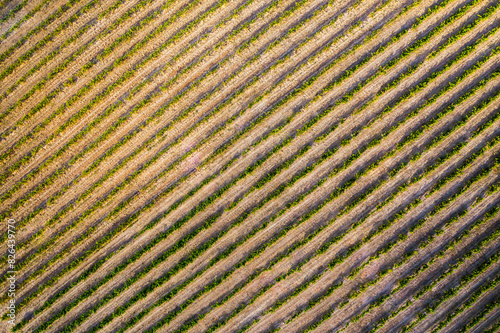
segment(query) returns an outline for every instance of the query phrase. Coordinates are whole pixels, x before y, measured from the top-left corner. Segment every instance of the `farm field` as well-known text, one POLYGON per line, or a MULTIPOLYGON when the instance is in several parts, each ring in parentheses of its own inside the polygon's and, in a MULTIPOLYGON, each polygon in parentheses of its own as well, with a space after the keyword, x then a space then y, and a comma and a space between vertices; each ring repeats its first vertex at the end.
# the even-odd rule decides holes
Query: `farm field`
POLYGON ((500 332, 500 0, 0 0, 0 236, 2 244, 0 274, 0 332, 378 332, 500 332))

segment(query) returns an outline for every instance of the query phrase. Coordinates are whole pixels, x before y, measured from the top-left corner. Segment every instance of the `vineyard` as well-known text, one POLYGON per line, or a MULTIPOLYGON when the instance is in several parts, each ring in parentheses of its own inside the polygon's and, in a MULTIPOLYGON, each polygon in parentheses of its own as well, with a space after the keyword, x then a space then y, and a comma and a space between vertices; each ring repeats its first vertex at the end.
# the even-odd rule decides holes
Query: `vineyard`
POLYGON ((1 332, 350 332, 499 332, 500 323, 500 0, 0 0, 0 236, 2 245, 0 273, 1 332))

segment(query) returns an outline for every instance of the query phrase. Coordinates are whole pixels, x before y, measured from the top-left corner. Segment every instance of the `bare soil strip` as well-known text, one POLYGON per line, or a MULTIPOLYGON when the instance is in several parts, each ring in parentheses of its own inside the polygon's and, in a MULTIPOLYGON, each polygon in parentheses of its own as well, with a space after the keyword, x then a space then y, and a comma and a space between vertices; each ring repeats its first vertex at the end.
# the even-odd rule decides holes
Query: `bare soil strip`
MULTIPOLYGON (((98 33, 107 27, 99 19, 100 15, 114 5, 116 0, 110 0, 101 3, 97 6, 86 12, 77 20, 44 46, 44 47, 30 57, 29 61, 22 62, 14 71, 3 79, 4 84, 0 90, 0 95, 2 95, 27 73, 37 64, 53 52, 59 53, 59 57, 50 63, 45 65, 43 70, 34 73, 11 93, 7 95, 7 98, 3 97, 0 103, 0 107, 7 109, 18 99, 26 93, 37 83, 48 74, 68 57, 87 43, 90 43, 98 33), (65 43, 75 35, 75 33, 89 26, 86 35, 82 39, 78 39, 69 45, 65 43)), ((136 3, 136 1, 127 1, 125 4, 112 11, 111 15, 100 19, 106 19, 106 24, 113 22, 136 3)), ((22 111, 18 113, 27 113, 22 111)))
MULTIPOLYGON (((349 302, 346 306, 336 311, 332 317, 315 328, 315 332, 323 332, 326 330, 339 329, 355 315, 359 313, 383 294, 388 294, 390 290, 396 287, 400 276, 404 276, 411 271, 416 269, 420 263, 422 264, 430 258, 425 257, 432 247, 422 250, 406 264, 393 270, 390 274, 386 275, 381 281, 371 286, 364 292, 354 300, 349 302), (423 256, 425 261, 417 261, 422 260, 423 256)), ((442 258, 437 258, 430 269, 425 270, 423 274, 419 274, 413 281, 418 282, 422 285, 427 281, 431 281, 444 273, 445 268, 449 266, 443 258, 450 259, 455 261, 462 256, 464 252, 461 253, 455 250, 462 249, 466 244, 473 248, 474 244, 467 242, 468 238, 458 245, 454 247, 454 253, 448 257, 446 255, 442 258)), ((497 253, 499 249, 498 237, 481 250, 482 258, 488 258, 497 253)), ((482 262, 481 257, 474 255, 475 264, 482 262)))
MULTIPOLYGON (((0 217, 16 220, 16 332, 253 332, 424 332, 493 331, 499 327, 500 175, 500 9, 498 0, 182 0, 0 0, 0 217)), ((5 265, 0 268, 0 288, 9 290, 8 271, 15 268, 5 265)), ((6 323, 10 296, 0 295, 2 321, 6 323)), ((11 236, 4 231, 0 243, 11 244, 11 236)), ((12 226, 0 223, 0 232, 12 226)))
MULTIPOLYGON (((464 311, 458 316, 457 316, 445 327, 440 332, 446 333, 450 333, 457 332, 462 329, 465 329, 470 321, 477 316, 481 314, 485 307, 494 302, 498 306, 500 296, 500 286, 497 281, 497 286, 489 290, 486 295, 481 295, 481 298, 469 308, 464 311)), ((496 277, 498 281, 498 271, 496 277)), ((465 292, 471 292, 469 289, 465 292)))
MULTIPOLYGON (((317 299, 322 292, 341 278, 329 281, 325 278, 321 278, 323 285, 312 286, 287 302, 278 310, 264 315, 265 311, 271 307, 276 300, 284 298, 306 282, 311 280, 315 275, 321 275, 332 260, 340 256, 355 244, 360 242, 383 223, 382 214, 391 217, 395 212, 395 205, 389 205, 366 219, 361 226, 356 228, 356 234, 351 233, 345 236, 338 243, 330 247, 327 254, 314 257, 302 266, 300 271, 275 284, 252 304, 246 308, 230 321, 228 325, 235 325, 239 322, 251 323, 254 318, 259 320, 257 324, 250 327, 249 332, 257 332, 277 327, 306 306, 310 300, 317 299)), ((453 193, 466 179, 462 178, 454 181, 448 186, 432 196, 433 202, 429 199, 416 208, 409 211, 405 219, 393 223, 391 227, 360 248, 344 260, 343 264, 334 268, 335 272, 345 279, 352 269, 360 264, 399 236, 400 232, 418 220, 418 216, 424 215, 430 211, 436 203, 445 199, 453 193)), ((303 260, 314 253, 328 238, 328 232, 319 235, 298 250, 283 262, 283 268, 295 266, 298 260, 303 260)), ((487 189, 486 181, 467 192, 464 198, 460 198, 462 204, 470 203, 487 189)), ((200 323, 201 327, 207 327, 217 314, 223 316, 232 312, 225 309, 214 308, 200 323)), ((250 289, 250 285, 240 291, 231 302, 233 307, 245 301, 243 297, 247 292, 251 296, 255 291, 250 289)), ((256 280, 252 289, 259 286, 263 288, 264 284, 280 275, 270 271, 262 274, 261 282, 256 280)), ((412 236, 412 240, 408 240, 405 246, 411 247, 419 239, 425 235, 426 229, 422 229, 418 234, 412 236)), ((352 214, 348 214, 334 222, 340 224, 346 221, 353 223, 352 214)), ((372 277, 378 272, 372 268, 369 274, 362 273, 361 278, 372 277)), ((401 251, 394 253, 394 258, 401 258, 401 251)), ((446 215, 453 213, 457 207, 452 207, 446 215)), ((387 258, 385 262, 390 262, 387 258)))
MULTIPOLYGON (((377 329, 377 332, 387 332, 399 329, 404 326, 409 324, 417 315, 421 311, 427 307, 432 301, 432 293, 446 290, 445 287, 455 286, 459 281, 455 279, 455 275, 453 274, 438 283, 431 291, 433 292, 425 294, 411 304, 411 305, 400 312, 395 316, 389 319, 381 328, 377 329)), ((499 195, 497 194, 487 198, 484 202, 482 202, 469 213, 458 221, 452 224, 452 228, 445 232, 450 235, 454 235, 453 230, 457 230, 461 233, 471 225, 471 224, 469 219, 475 215, 479 211, 484 210, 484 207, 498 200, 499 195)), ((384 302, 380 311, 387 310, 390 306, 390 302, 384 302)), ((463 270, 467 268, 467 265, 461 265, 458 269, 463 270)), ((389 310, 392 311, 396 311, 394 307, 389 310)), ((416 285, 413 281, 412 285, 416 285)), ((498 221, 498 216, 495 220, 498 221)), ((401 291, 402 294, 405 291, 401 291)))
MULTIPOLYGON (((60 190, 69 177, 74 182, 76 177, 91 164, 94 159, 98 157, 115 144, 119 142, 120 136, 116 135, 96 147, 98 150, 86 154, 83 159, 73 166, 69 171, 64 174, 64 179, 60 179, 51 186, 50 190, 46 190, 41 194, 42 198, 33 199, 30 203, 31 207, 39 205, 41 201, 60 190)), ((58 204, 51 207, 53 214, 77 197, 97 181, 96 177, 101 177, 122 159, 131 153, 131 147, 137 147, 141 141, 135 141, 127 145, 114 154, 115 159, 110 161, 101 168, 90 176, 85 176, 80 182, 84 182, 78 191, 78 187, 72 186, 71 192, 71 196, 65 198, 58 201, 58 204)), ((114 111, 116 115, 102 123, 99 127, 92 131, 87 135, 88 139, 83 141, 73 149, 83 150, 89 143, 88 140, 94 140, 98 136, 99 130, 104 130, 114 122, 121 115, 125 114, 143 98, 148 95, 146 90, 146 94, 140 94, 130 102, 126 102, 127 105, 114 111)), ((151 152, 148 150, 145 157, 142 155, 130 162, 127 171, 116 175, 115 177, 122 175, 121 181, 143 163, 149 158, 159 151, 157 150, 151 152), (142 162, 139 157, 143 157, 142 162)), ((125 124, 123 129, 118 134, 125 134, 141 124, 151 113, 146 112, 142 112, 140 117, 133 118, 125 124)), ((37 179, 42 179, 55 170, 60 163, 66 163, 76 152, 72 150, 65 154, 58 163, 37 176, 37 179)), ((181 58, 181 61, 188 63, 193 60, 190 56, 181 58)), ((24 214, 29 214, 30 210, 18 212, 20 217, 27 216, 24 214)), ((141 136, 142 141, 147 138, 148 132, 141 136)), ((104 186, 104 190, 100 194, 108 192, 108 187, 104 186)), ((42 219, 46 221, 51 218, 46 216, 42 219)), ((182 87, 171 90, 179 91, 182 87)), ((204 72, 199 71, 198 76, 204 72)), ((150 149, 154 146, 150 144, 150 149)))
MULTIPOLYGON (((54 1, 44 1, 45 3, 33 16, 29 18, 18 27, 13 30, 7 34, 0 44, 0 54, 2 54, 10 48, 10 46, 15 44, 25 36, 39 25, 39 24, 52 15, 62 6, 68 3, 68 0, 56 0, 54 1)), ((37 1, 38 3, 42 3, 42 1, 37 1)), ((5 32, 1 34, 4 36, 5 32)))
MULTIPOLYGON (((97 74, 104 71, 113 64, 117 57, 125 56, 134 47, 130 47, 147 37, 159 24, 170 19, 184 5, 180 1, 178 6, 169 7, 159 15, 148 25, 149 29, 142 30, 130 41, 121 45, 107 57, 98 62, 91 71, 87 71, 83 77, 79 77, 76 83, 68 88, 62 90, 63 94, 57 94, 55 98, 50 101, 51 108, 43 109, 42 116, 34 120, 39 123, 59 108, 65 106, 63 120, 76 113, 91 103, 99 94, 103 94, 126 73, 136 68, 119 87, 94 104, 77 122, 58 135, 57 140, 53 140, 46 144, 46 140, 52 132, 43 131, 38 135, 40 143, 46 145, 44 150, 38 150, 38 154, 32 156, 27 164, 16 175, 18 180, 39 165, 52 154, 49 153, 58 150, 108 107, 121 98, 135 86, 148 77, 158 64, 164 63, 182 49, 191 38, 196 38, 199 29, 185 35, 175 45, 179 48, 173 47, 163 51, 158 58, 154 58, 147 66, 137 68, 141 60, 152 54, 159 46, 174 36, 177 32, 210 8, 217 1, 213 0, 197 7, 171 22, 166 30, 156 36, 130 57, 126 57, 124 62, 115 67, 101 80, 69 106, 65 103, 94 79, 97 74)), ((25 109, 31 110, 51 92, 72 76, 72 71, 58 73, 59 80, 52 80, 20 105, 25 109)), ((73 66, 75 71, 79 69, 94 58, 87 53, 79 56, 73 66)), ((4 162, 4 169, 10 168, 22 155, 4 162)), ((57 121, 52 125, 57 128, 65 123, 57 121)))
MULTIPOLYGON (((67 77, 71 77, 78 70, 95 58, 98 53, 110 45, 118 38, 124 34, 136 23, 130 20, 117 27, 112 34, 108 34, 105 38, 95 38, 109 29, 108 24, 112 26, 125 13, 136 5, 138 1, 127 1, 107 15, 101 14, 114 5, 114 0, 107 3, 102 3, 96 11, 85 14, 86 21, 78 20, 79 24, 68 28, 66 32, 56 37, 61 41, 54 52, 58 53, 46 63, 47 52, 44 50, 19 66, 15 71, 3 80, 10 83, 1 86, 0 93, 3 97, 0 106, 7 109, 17 102, 20 96, 25 96, 36 84, 49 77, 59 84, 63 83, 67 77), (64 70, 64 76, 49 75, 59 66, 67 60, 79 53, 84 49, 87 56, 78 58, 72 65, 67 65, 64 70), (80 29, 86 31, 70 43, 68 42, 76 36, 75 32, 80 33, 80 29), (39 68, 34 72, 35 66, 39 68), (46 62, 40 66, 42 61, 46 62)), ((16 117, 7 117, 3 119, 4 125, 12 124, 13 120, 17 122, 30 110, 27 106, 26 110, 15 112, 16 117)), ((16 143, 21 135, 25 135, 26 131, 17 128, 7 136, 8 143, 16 143)), ((138 17, 142 12, 136 12, 131 18, 138 17)), ((42 97, 48 95, 49 91, 43 90, 42 97)), ((2 154, 5 149, 2 144, 2 154)), ((55 39, 50 43, 56 43, 55 39)))

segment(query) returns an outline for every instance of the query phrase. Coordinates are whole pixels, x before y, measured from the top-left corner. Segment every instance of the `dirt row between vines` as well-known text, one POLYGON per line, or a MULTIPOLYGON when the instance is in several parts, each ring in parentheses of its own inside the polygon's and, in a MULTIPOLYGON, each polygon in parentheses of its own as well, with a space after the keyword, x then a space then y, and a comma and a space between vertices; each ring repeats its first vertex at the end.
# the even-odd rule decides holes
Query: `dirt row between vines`
MULTIPOLYGON (((440 322, 448 316, 445 315, 452 313, 459 308, 477 291, 499 276, 500 270, 500 262, 497 261, 485 271, 464 286, 461 286, 456 295, 455 295, 438 306, 433 313, 429 314, 412 329, 413 332, 419 332, 423 327, 429 331, 433 331, 440 322)), ((443 332, 458 332, 461 327, 467 324, 467 321, 476 316, 488 302, 494 298, 498 298, 500 286, 497 286, 479 298, 470 308, 456 317, 441 330, 443 332)), ((472 267, 467 267, 470 271, 472 267)))
MULTIPOLYGON (((475 223, 481 219, 485 212, 494 207, 495 203, 498 199, 498 194, 486 196, 486 198, 468 211, 467 214, 451 224, 445 231, 449 236, 458 235, 468 229, 475 223)), ((406 308, 401 311, 396 315, 388 320, 385 324, 378 328, 377 331, 386 332, 395 329, 399 329, 410 322, 417 314, 419 312, 427 306, 427 302, 434 296, 425 293, 422 297, 414 301, 406 308)), ((452 274, 436 284, 435 291, 445 291, 444 286, 452 286, 452 281, 456 281, 452 272, 452 274), (438 287, 443 286, 443 288, 438 287)), ((383 303, 377 313, 383 312, 385 309, 389 313, 397 310, 388 303, 383 303)), ((496 223, 498 223, 498 216, 494 219, 485 226, 489 228, 496 223)), ((431 218, 427 223, 431 223, 431 228, 434 220, 431 218)), ((363 321, 368 324, 369 316, 363 321)), ((460 270, 467 266, 461 266, 460 270)), ((473 191, 468 189, 467 193, 473 191)), ((439 228, 437 225, 435 229, 439 228)))
POLYGON ((498 305, 493 309, 470 330, 471 333, 493 332, 495 327, 498 327, 498 325, 500 317, 500 308, 498 305))
MULTIPOLYGON (((243 188, 247 188, 248 187, 247 183, 255 183, 255 181, 253 181, 245 180, 245 185, 241 184, 242 185, 235 185, 234 189, 239 192, 241 192, 243 186, 243 188)), ((193 225, 193 221, 191 220, 189 224, 190 225, 187 225, 188 230, 194 229, 193 225)), ((169 242, 170 244, 174 243, 176 238, 177 239, 181 237, 175 237, 175 239, 169 238, 169 242)), ((254 174, 252 176, 253 179, 258 179, 262 177, 258 175, 254 174)), ((228 193, 227 196, 229 198, 234 198, 235 194, 228 193)), ((205 217, 198 215, 198 221, 202 221, 205 217)), ((166 244, 164 241, 165 245, 157 245, 161 248, 165 249, 166 244)), ((264 196, 265 198, 265 195, 261 194, 256 195, 260 197, 264 196)), ((152 238, 145 235, 145 239, 150 239, 152 238)), ((172 259, 169 260, 169 265, 172 265, 172 259)), ((136 271, 136 269, 131 267, 131 271, 136 271)), ((319 133, 313 129, 312 131, 316 133, 319 133)), ((316 154, 318 158, 320 154, 316 153, 316 154)), ((286 154, 289 155, 289 151, 287 151, 286 154)), ((296 149, 293 149, 292 152, 296 151, 296 149)), ((195 225, 199 224, 199 222, 196 222, 195 225)), ((267 190, 268 194, 271 191, 267 190)), ((218 229, 223 228, 225 227, 219 227, 220 228, 218 229)), ((215 231, 211 231, 212 234, 215 231)), ((201 238, 205 238, 202 235, 201 238)), ((176 263, 179 260, 175 260, 176 263)), ((182 235, 182 232, 179 233, 182 235)), ((245 155, 246 159, 247 155, 245 155)), ((221 209, 223 208, 219 208, 219 210, 221 209)), ((145 261, 141 261, 142 263, 145 261)))
MULTIPOLYGON (((399 271, 401 276, 409 274, 418 267, 419 262, 418 259, 423 260, 422 264, 427 262, 442 250, 447 243, 435 241, 424 248, 420 250, 414 255, 410 257, 410 261, 405 263, 401 266, 392 270, 387 276, 374 285, 369 287, 363 294, 359 295, 356 299, 360 299, 369 291, 378 290, 373 287, 377 285, 379 290, 384 291, 383 284, 384 280, 393 280, 386 284, 387 288, 384 292, 390 292, 397 284, 396 272, 399 271), (392 275, 394 279, 390 279, 392 275)), ((489 229, 483 225, 478 232, 473 235, 473 237, 463 239, 461 242, 452 248, 445 251, 444 255, 436 261, 430 269, 425 271, 423 275, 419 275, 412 281, 410 286, 419 285, 415 282, 423 276, 434 273, 434 276, 442 274, 446 269, 459 259, 465 253, 476 246, 476 241, 489 235, 485 232, 489 229)), ((282 328, 282 330, 289 332, 295 328, 302 329, 318 320, 325 313, 329 312, 332 307, 339 304, 341 299, 345 299, 345 297, 340 297, 341 288, 347 287, 347 283, 335 291, 335 293, 328 297, 323 299, 311 309, 304 312, 289 324, 282 328)), ((448 235, 444 234, 435 239, 446 241, 448 235)), ((342 314, 334 311, 333 319, 342 314)), ((351 285, 357 281, 357 279, 348 281, 351 285)), ((362 306, 367 306, 371 302, 365 301, 362 306)), ((324 322, 323 328, 331 326, 324 322)), ((492 248, 485 250, 483 249, 482 255, 492 248)), ((492 242, 494 249, 498 246, 492 242)), ((343 295, 347 295, 347 291, 343 295)), ((485 225, 490 227, 490 224, 485 225)))
MULTIPOLYGON (((41 1, 27 1, 25 5, 16 13, 8 19, 0 24, 0 35, 3 35, 9 31, 12 27, 23 19, 27 15, 32 12, 33 9, 43 2, 41 1)), ((0 16, 2 19, 8 15, 10 15, 11 11, 15 9, 19 5, 12 1, 2 6, 0 10, 0 16)), ((24 29, 27 25, 22 25, 24 29)), ((10 43, 6 45, 11 45, 10 43)), ((0 53, 2 52, 0 48, 0 53)))
MULTIPOLYGON (((131 143, 123 147, 113 155, 115 159, 110 161, 105 164, 106 169, 101 169, 99 173, 94 173, 92 178, 98 177, 102 177, 111 167, 123 159, 123 155, 127 156, 130 152, 131 147, 136 147, 140 144, 145 142, 149 137, 153 136, 158 130, 156 123, 149 126, 149 132, 147 128, 143 130, 144 134, 141 133, 140 137, 135 141, 131 141, 131 143)), ((145 151, 143 154, 139 155, 136 159, 132 160, 133 164, 129 164, 127 172, 123 172, 118 175, 124 175, 119 179, 123 179, 131 173, 137 169, 137 165, 141 164, 148 160, 153 154, 149 151, 145 151)), ((106 151, 106 148, 108 148, 112 145, 120 141, 116 138, 120 138, 120 136, 116 135, 113 140, 106 145, 101 145, 105 147, 99 150, 96 154, 90 156, 79 164, 80 168, 86 167, 93 161, 92 156, 97 157, 97 153, 101 154, 106 151)), ((152 153, 158 153, 158 149, 162 148, 164 146, 158 146, 158 142, 154 142, 147 145, 151 148, 155 147, 157 149, 152 153)), ((129 126, 124 128, 123 133, 126 133, 135 127, 129 126)), ((138 126, 139 123, 134 119, 131 125, 138 126)), ((72 193, 78 194, 83 193, 83 191, 75 191, 72 193)), ((79 170, 74 173, 78 174, 78 171, 82 172, 82 169, 77 169, 79 170)), ((87 187, 82 187, 86 189, 91 186, 87 183, 87 187)), ((185 104, 189 105, 189 100, 187 100, 185 104)), ((58 207, 64 206, 64 202, 58 207)), ((55 207, 56 212, 60 208, 55 207)), ((182 82, 183 85, 187 80, 182 82)), ((179 89, 183 88, 182 84, 179 89)), ((199 94, 203 93, 203 89, 200 93, 199 94)), ((197 98, 195 95, 193 98, 197 98)), ((96 181, 92 181, 93 184, 96 181)), ((58 187, 53 190, 55 191, 58 187)))
MULTIPOLYGON (((215 25, 233 10, 238 3, 234 1, 233 6, 222 7, 223 11, 209 17, 217 22, 206 21, 198 25, 198 29, 183 36, 170 48, 161 54, 161 61, 157 60, 147 66, 142 66, 133 76, 135 80, 126 84, 129 90, 121 89, 110 96, 105 101, 98 104, 102 112, 111 104, 123 99, 132 87, 150 76, 167 63, 179 52, 206 32, 209 24, 215 25), (138 71, 142 74, 137 76, 138 71)), ((183 18, 164 33, 158 36, 142 49, 116 68, 91 90, 95 94, 89 94, 69 108, 75 112, 95 98, 97 93, 101 93, 105 91, 120 77, 126 72, 136 67, 139 62, 152 53, 161 44, 174 36, 178 29, 184 27, 190 22, 198 17, 200 13, 195 11, 183 18)), ((122 44, 108 56, 105 60, 98 63, 98 67, 87 73, 83 78, 78 80, 77 85, 65 91, 64 95, 60 95, 54 104, 67 102, 67 96, 71 96, 80 88, 94 77, 96 73, 113 65, 115 59, 114 55, 126 54, 131 49, 130 45, 134 45, 148 36, 152 29, 156 28, 157 24, 148 24, 149 29, 144 30, 133 38, 132 42, 122 44)), ((92 52, 82 55, 82 59, 73 64, 75 72, 65 72, 63 78, 53 82, 52 86, 38 92, 39 100, 34 100, 33 104, 37 103, 48 94, 45 90, 50 91, 58 86, 60 82, 70 78, 82 65, 90 61, 98 54, 96 47, 92 52)), ((24 157, 25 151, 42 144, 49 134, 54 132, 55 128, 66 122, 65 118, 49 127, 44 128, 43 135, 38 135, 37 140, 16 154, 24 157)), ((152 22, 165 22, 180 8, 174 7, 164 11, 152 22)), ((19 134, 28 133, 29 127, 19 134)), ((200 10, 206 10, 211 7, 207 5, 200 10)), ((72 112, 66 112, 68 119, 72 112)), ((214 38, 219 35, 210 35, 214 38)), ((83 127, 77 129, 78 133, 83 127)))
MULTIPOLYGON (((282 322, 295 316, 308 306, 309 301, 320 299, 331 286, 338 285, 356 269, 365 268, 357 273, 362 278, 374 278, 379 271, 388 266, 375 264, 367 269, 366 265, 372 260, 373 256, 383 249, 391 242, 396 241, 401 234, 407 233, 410 228, 418 223, 437 204, 431 200, 435 199, 439 202, 446 199, 456 191, 454 187, 461 184, 464 179, 456 179, 448 185, 417 206, 408 209, 403 217, 391 223, 389 227, 367 242, 363 242, 360 248, 355 251, 330 270, 334 270, 337 274, 330 280, 320 278, 324 285, 317 284, 317 288, 309 288, 286 302, 286 304, 274 312, 263 316, 255 326, 250 327, 249 331, 254 332, 266 327, 279 326, 282 322)), ((456 205, 471 206, 476 198, 485 192, 484 184, 488 182, 484 181, 473 185, 471 189, 456 199, 452 206, 448 206, 434 217, 426 219, 424 223, 403 241, 396 243, 385 256, 400 258, 406 253, 410 253, 419 246, 420 242, 434 232, 436 228, 445 223, 448 218, 464 208, 456 205)), ((345 255, 347 250, 363 238, 351 233, 337 244, 330 247, 329 253, 323 260, 313 258, 310 262, 319 261, 324 268, 335 259, 340 258, 345 255)), ((378 210, 369 216, 357 230, 366 236, 376 231, 378 226, 384 218, 378 210)), ((396 211, 384 208, 392 219, 396 211)), ((314 265, 308 263, 302 269, 303 273, 308 266, 314 265)), ((316 241, 318 247, 322 244, 320 238, 316 241)), ((385 257, 384 263, 391 264, 385 257)), ((490 199, 489 208, 493 204, 490 199)), ((268 297, 266 293, 262 298, 268 297)), ((318 271, 318 275, 324 270, 318 271)), ((261 302, 267 302, 264 298, 261 302)))
MULTIPOLYGON (((79 174, 92 163, 92 158, 90 160, 87 158, 79 163, 71 170, 73 174, 69 173, 69 174, 66 173, 62 179, 60 177, 58 183, 54 183, 50 192, 45 191, 41 193, 45 198, 45 202, 49 197, 50 195, 61 189, 63 185, 69 181, 68 177, 74 177, 79 174)), ((73 148, 61 157, 67 160, 59 160, 57 164, 53 165, 44 172, 38 175, 34 181, 35 185, 37 180, 40 181, 53 172, 55 167, 59 166, 62 163, 67 163, 75 153, 73 149, 79 148, 84 149, 89 142, 82 141, 79 146, 73 148)), ((91 131, 87 136, 89 139, 95 140, 98 135, 97 129, 103 131, 115 121, 117 117, 113 117, 97 127, 95 131, 91 131)), ((102 145, 98 145, 99 150, 92 155, 88 156, 96 158, 105 151, 110 146, 102 145)), ((36 202, 34 199, 28 202, 31 205, 39 205, 44 200, 36 202)), ((111 142, 112 143, 119 142, 119 136, 115 136, 111 142)), ((123 114, 128 110, 122 110, 123 114)), ((21 195, 25 192, 17 193, 21 195)), ((122 114, 117 112, 118 116, 122 114)), ((70 181, 74 182, 75 178, 70 181)))

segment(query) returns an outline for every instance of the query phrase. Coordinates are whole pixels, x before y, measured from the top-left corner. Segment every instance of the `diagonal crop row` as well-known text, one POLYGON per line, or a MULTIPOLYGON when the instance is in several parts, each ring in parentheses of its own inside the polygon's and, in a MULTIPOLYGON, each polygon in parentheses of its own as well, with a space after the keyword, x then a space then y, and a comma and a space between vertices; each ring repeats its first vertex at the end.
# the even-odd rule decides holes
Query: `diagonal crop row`
POLYGON ((42 15, 48 13, 39 11, 50 1, 44 0, 39 3, 33 1, 28 4, 34 7, 29 7, 31 10, 13 24, 7 29, 7 27, 1 32, 3 32, 0 38, 0 40, 6 40, 6 38, 22 25, 25 24, 24 28, 26 29, 26 26, 33 25, 39 18, 40 20, 42 15))
MULTIPOLYGON (((80 18, 85 17, 90 10, 94 9, 97 2, 95 1, 91 1, 80 8, 69 17, 65 18, 65 21, 58 25, 55 29, 38 41, 33 40, 33 37, 30 38, 30 43, 24 45, 34 45, 27 50, 21 46, 17 48, 12 52, 10 57, 8 57, 14 61, 7 61, 2 65, 4 65, 0 74, 0 79, 3 80, 23 63, 31 59, 38 51, 43 50, 46 46, 50 47, 50 42, 57 36, 63 32, 73 24, 81 24, 80 18)), ((70 1, 65 4, 69 10, 71 4, 79 1, 70 1)), ((11 47, 7 52, 2 54, 1 59, 13 48, 11 47)), ((28 34, 16 44, 18 44, 28 36, 31 34, 28 34)), ((35 31, 37 29, 30 31, 30 33, 35 31)), ((56 25, 55 23, 50 25, 56 25)))
MULTIPOLYGON (((444 286, 440 289, 444 295, 447 287, 453 286, 453 281, 457 280, 451 275, 454 270, 450 270, 447 274, 425 286, 414 296, 414 299, 407 302, 394 311, 393 308, 390 309, 387 317, 384 317, 372 323, 372 332, 381 329, 384 331, 400 328, 411 318, 415 315, 415 310, 411 310, 416 307, 421 308, 425 305, 426 300, 423 296, 426 292, 436 286, 444 286), (405 320, 396 320, 405 315, 405 320), (390 310, 393 310, 391 314, 390 310)), ((497 197, 493 196, 489 196, 486 200, 482 200, 479 204, 472 208, 465 216, 458 218, 458 217, 448 222, 446 226, 458 230, 462 235, 466 235, 483 223, 495 214, 495 209, 489 212, 488 209, 492 208, 497 197), (488 211, 485 217, 481 218, 484 211, 488 211)), ((458 239, 453 241, 449 247, 453 246, 453 244, 457 244, 463 236, 459 236, 458 239)), ((388 304, 382 305, 387 309, 388 304)), ((442 256, 442 251, 438 256, 442 256)), ((454 235, 452 232, 450 235, 454 235)))
POLYGON ((27 134, 26 128, 37 129, 31 136, 39 132, 44 122, 40 121, 47 116, 39 113, 37 118, 33 117, 32 104, 30 105, 28 98, 38 91, 45 95, 55 94, 50 88, 54 89, 56 86, 50 84, 51 79, 67 94, 72 82, 65 79, 71 77, 73 82, 76 81, 75 72, 79 71, 80 77, 84 69, 89 70, 97 54, 109 45, 113 45, 117 41, 123 39, 125 33, 130 34, 134 23, 131 18, 137 17, 149 1, 127 2, 122 6, 123 2, 119 1, 111 4, 106 8, 101 8, 97 14, 88 18, 91 24, 84 24, 80 29, 70 36, 64 34, 58 37, 64 40, 60 46, 51 52, 44 52, 44 57, 33 59, 14 72, 16 76, 9 76, 7 80, 14 83, 10 86, 5 85, 0 98, 6 106, 10 105, 9 109, 13 110, 15 105, 23 105, 28 112, 11 112, 10 116, 3 120, 6 126, 2 136, 8 138, 9 146, 3 147, 4 157, 6 148, 10 148, 14 145, 19 145, 19 141, 25 142, 29 139, 22 138, 27 134), (102 24, 105 20, 111 23, 106 26, 102 24), (98 21, 99 25, 92 24, 92 20, 98 21), (38 125, 34 126, 38 117, 38 125), (15 130, 9 126, 14 124, 15 130), (31 62, 35 63, 34 67, 31 62))
MULTIPOLYGON (((371 324, 375 322, 378 317, 374 316, 380 316, 380 312, 390 313, 390 311, 400 305, 404 304, 403 308, 407 306, 411 301, 405 303, 403 302, 411 297, 410 293, 415 291, 411 288, 417 288, 430 289, 432 285, 424 284, 418 285, 417 282, 410 284, 406 282, 410 280, 405 280, 403 284, 399 284, 397 288, 393 290, 390 295, 388 295, 383 299, 388 301, 395 306, 388 308, 389 304, 384 303, 382 300, 378 301, 368 309, 352 319, 346 327, 346 331, 355 331, 361 329, 368 330, 371 324), (404 284, 405 288, 406 289, 401 289, 404 284), (367 326, 360 326, 361 325, 369 325, 367 326)), ((460 227, 460 232, 464 232, 464 228, 468 228, 470 224, 476 220, 481 218, 481 215, 488 211, 492 206, 491 200, 488 200, 489 205, 481 205, 481 207, 473 208, 467 215, 467 225, 463 224, 464 219, 461 220, 461 224, 452 226, 455 228, 460 227)), ((424 244, 432 242, 442 234, 447 233, 445 237, 450 238, 449 235, 452 235, 448 229, 437 229, 435 235, 430 236, 426 239, 424 244)), ((453 285, 453 282, 440 289, 440 293, 445 293, 445 290, 453 285)), ((447 221, 446 226, 449 228, 449 225, 454 222, 453 218, 451 221, 447 221)), ((440 280, 433 280, 433 284, 440 280)), ((447 204, 454 204, 452 201, 447 204)), ((456 276, 452 279, 456 280, 456 276)), ((460 238, 462 236, 456 236, 460 238)))
MULTIPOLYGON (((469 277, 473 281, 468 281, 468 279, 462 279, 460 285, 450 290, 445 297, 439 299, 430 307, 425 310, 433 314, 425 316, 420 313, 419 318, 420 323, 415 326, 413 330, 417 330, 423 327, 427 327, 429 331, 435 332, 442 329, 447 326, 457 325, 456 321, 456 316, 467 309, 482 293, 486 292, 491 288, 495 286, 498 281, 498 262, 496 269, 492 267, 491 272, 486 272, 481 275, 474 277, 477 273, 469 277), (497 279, 493 278, 496 274, 497 279), (493 281, 487 281, 491 279, 493 281)), ((464 318, 474 318, 474 315, 469 314, 464 318)), ((453 331, 458 331, 456 326, 453 331)))
POLYGON ((11 58, 12 54, 16 55, 15 50, 19 53, 23 52, 23 45, 25 50, 30 47, 25 43, 29 40, 36 43, 38 46, 45 32, 49 32, 50 36, 50 31, 56 29, 59 22, 64 20, 68 16, 72 15, 78 11, 81 7, 77 7, 80 1, 76 0, 71 1, 62 1, 63 5, 58 8, 55 12, 53 12, 46 18, 16 42, 0 55, 0 65, 1 63, 3 68, 9 65, 4 63, 7 61, 5 60, 11 58), (39 42, 36 42, 37 38, 39 42))

